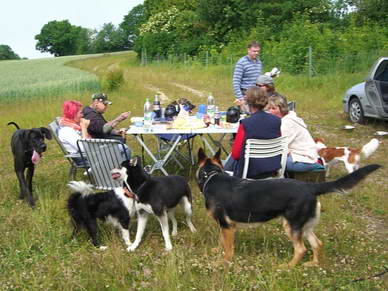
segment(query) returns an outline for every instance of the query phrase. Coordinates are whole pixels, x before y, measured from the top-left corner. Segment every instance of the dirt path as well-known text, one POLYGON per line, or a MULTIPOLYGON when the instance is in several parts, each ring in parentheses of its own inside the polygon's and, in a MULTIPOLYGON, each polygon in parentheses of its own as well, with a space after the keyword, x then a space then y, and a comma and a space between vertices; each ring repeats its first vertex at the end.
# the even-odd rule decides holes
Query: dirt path
POLYGON ((159 94, 160 100, 162 103, 169 102, 170 100, 170 98, 163 92, 158 88, 152 85, 146 85, 145 88, 154 92, 158 94, 159 94))
POLYGON ((184 90, 192 93, 197 96, 201 97, 206 98, 206 94, 201 91, 194 89, 185 85, 180 84, 171 82, 170 84, 171 84, 184 90))

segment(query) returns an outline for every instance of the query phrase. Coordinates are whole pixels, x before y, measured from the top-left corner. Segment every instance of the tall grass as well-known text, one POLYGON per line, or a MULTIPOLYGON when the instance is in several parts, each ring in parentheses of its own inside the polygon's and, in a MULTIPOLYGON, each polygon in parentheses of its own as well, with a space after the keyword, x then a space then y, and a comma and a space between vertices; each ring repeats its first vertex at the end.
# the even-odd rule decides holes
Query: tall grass
MULTIPOLYGON (((388 223, 388 215, 386 168, 376 172, 348 195, 331 194, 320 198, 324 210, 316 232, 324 244, 320 268, 305 268, 299 266, 291 270, 279 268, 292 257, 292 246, 284 234, 279 220, 274 220, 258 228, 239 231, 236 238, 236 257, 231 265, 218 264, 223 255, 218 249, 218 229, 216 223, 207 216, 202 196, 195 182, 195 167, 188 166, 180 171, 170 164, 169 170, 183 175, 188 178, 193 194, 193 221, 198 231, 192 234, 184 223, 182 211, 178 210, 178 235, 172 239, 174 250, 166 254, 159 224, 155 219, 150 218, 142 243, 134 253, 127 253, 119 235, 109 227, 100 224, 102 242, 110 247, 105 251, 99 251, 90 244, 87 234, 81 233, 76 240, 70 240, 71 229, 65 207, 69 192, 66 186, 69 166, 54 141, 48 141, 48 149, 36 170, 34 181, 34 194, 38 198, 36 210, 31 210, 26 203, 17 200, 19 190, 13 169, 9 141, 15 129, 5 125, 9 120, 17 121, 23 128, 45 126, 60 113, 63 100, 70 97, 88 104, 92 91, 49 98, 51 102, 27 98, 23 103, 11 102, 0 107, 0 128, 2 135, 0 142, 0 265, 0 285, 2 290, 269 290, 387 290, 387 277, 367 279, 387 268, 387 250, 386 231, 388 223), (359 277, 366 280, 352 282, 359 277)), ((203 103, 207 99, 173 84, 181 84, 205 93, 212 92, 223 110, 232 104, 231 73, 227 67, 220 66, 177 68, 169 65, 137 66, 133 54, 121 54, 81 60, 70 64, 102 76, 112 68, 122 69, 125 81, 118 91, 110 93, 112 104, 105 115, 109 121, 124 110, 131 110, 135 116, 141 114, 145 98, 153 96, 156 89, 163 92, 172 100, 184 96, 196 104, 203 103)), ((386 123, 373 121, 350 132, 341 131, 341 127, 348 122, 342 113, 341 98, 346 88, 362 80, 366 72, 355 74, 341 74, 309 79, 285 74, 276 80, 277 89, 289 98, 297 101, 297 111, 309 125, 314 135, 326 138, 328 145, 347 145, 358 147, 370 140, 376 130, 385 130, 386 123)), ((374 155, 361 164, 376 163, 388 165, 388 148, 383 144, 374 155)), ((333 170, 330 180, 340 177, 346 172, 341 164, 333 170)), ((141 154, 140 148, 132 137, 128 137, 128 144, 136 154, 141 154)), ((130 239, 134 239, 136 222, 132 222, 130 239)), ((151 137, 147 137, 145 142, 152 143, 151 137)), ((202 145, 198 140, 195 149, 202 145)), ((129 121, 125 121, 123 126, 129 125, 129 121)), ((304 260, 311 255, 309 251, 304 260)))
POLYGON ((69 61, 82 58, 82 56, 71 56, 69 57, 47 58, 42 59, 28 60, 4 61, 0 62, 0 103, 8 102, 22 101, 28 98, 35 97, 45 98, 49 97, 60 96, 65 94, 74 93, 78 94, 84 92, 98 90, 100 86, 97 77, 93 74, 64 65, 69 61))

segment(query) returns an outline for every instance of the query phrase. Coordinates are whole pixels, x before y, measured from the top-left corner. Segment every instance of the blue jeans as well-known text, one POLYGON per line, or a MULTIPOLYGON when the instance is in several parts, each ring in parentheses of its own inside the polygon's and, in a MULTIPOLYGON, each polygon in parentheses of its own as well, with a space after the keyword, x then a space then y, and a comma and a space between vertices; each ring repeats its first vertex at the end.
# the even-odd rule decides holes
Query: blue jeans
POLYGON ((287 160, 286 167, 286 171, 293 172, 303 172, 317 170, 324 170, 325 168, 324 166, 319 163, 309 163, 297 162, 293 162, 292 157, 288 155, 287 160))

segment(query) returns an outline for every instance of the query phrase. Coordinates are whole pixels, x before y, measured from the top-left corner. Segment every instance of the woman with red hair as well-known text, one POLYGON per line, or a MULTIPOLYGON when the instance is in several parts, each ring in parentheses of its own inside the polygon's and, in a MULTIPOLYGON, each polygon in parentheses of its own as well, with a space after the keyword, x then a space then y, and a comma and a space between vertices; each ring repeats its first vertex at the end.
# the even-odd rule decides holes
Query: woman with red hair
POLYGON ((91 120, 83 119, 82 109, 82 105, 79 101, 71 100, 69 101, 65 101, 63 105, 63 114, 59 121, 60 127, 58 133, 58 137, 67 151, 70 153, 78 153, 77 141, 82 138, 90 138, 87 129, 91 120))

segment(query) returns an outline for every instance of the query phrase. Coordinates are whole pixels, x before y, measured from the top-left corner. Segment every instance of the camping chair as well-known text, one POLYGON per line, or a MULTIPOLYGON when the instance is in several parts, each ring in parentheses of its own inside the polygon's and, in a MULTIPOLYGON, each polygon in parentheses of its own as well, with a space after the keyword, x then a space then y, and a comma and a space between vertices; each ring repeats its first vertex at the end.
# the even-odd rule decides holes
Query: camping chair
POLYGON ((123 182, 114 181, 111 176, 111 170, 120 166, 122 162, 130 158, 126 145, 117 140, 109 139, 81 139, 76 142, 84 162, 89 164, 90 168, 87 172, 90 180, 96 189, 105 190, 111 190, 116 187, 120 187, 123 182))
MULTIPOLYGON (((171 155, 169 160, 165 163, 168 163, 172 158, 182 169, 183 167, 178 158, 180 158, 185 161, 189 161, 193 166, 195 163, 192 151, 193 147, 194 137, 195 139, 196 134, 181 134, 181 139, 177 147, 171 155), (180 149, 185 142, 188 149, 188 154, 184 154, 180 149)), ((178 135, 176 134, 158 134, 155 135, 157 139, 158 153, 168 151, 172 146, 178 135)))
POLYGON ((67 151, 58 137, 58 133, 59 127, 58 118, 54 118, 56 119, 48 125, 48 127, 52 134, 55 140, 59 146, 63 153, 65 158, 69 161, 70 165, 69 176, 69 178, 75 180, 76 178, 77 170, 82 169, 82 170, 86 170, 88 168, 87 164, 82 163, 81 155, 78 153, 72 154, 67 152, 67 151))
POLYGON ((279 169, 278 174, 275 178, 284 178, 284 174, 286 165, 288 150, 287 137, 279 137, 272 139, 247 139, 245 147, 245 159, 242 178, 246 178, 248 172, 250 159, 257 158, 267 158, 276 156, 281 155, 281 169, 279 169))

